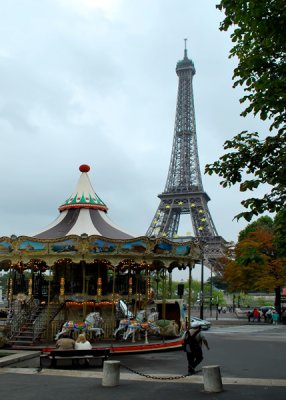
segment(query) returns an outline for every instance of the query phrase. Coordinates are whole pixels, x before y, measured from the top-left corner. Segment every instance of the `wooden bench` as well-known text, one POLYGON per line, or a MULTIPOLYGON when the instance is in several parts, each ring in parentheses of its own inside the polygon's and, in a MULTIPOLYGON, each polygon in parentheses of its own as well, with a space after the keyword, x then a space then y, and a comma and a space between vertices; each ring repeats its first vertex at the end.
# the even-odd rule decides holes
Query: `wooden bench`
POLYGON ((58 361, 69 360, 71 365, 74 366, 88 365, 93 366, 101 366, 102 368, 104 360, 107 360, 110 355, 110 348, 97 348, 96 349, 84 350, 75 350, 73 349, 69 350, 51 349, 47 352, 42 353, 40 357, 40 363, 41 367, 57 367, 58 361), (99 365, 96 365, 95 360, 100 360, 99 365))

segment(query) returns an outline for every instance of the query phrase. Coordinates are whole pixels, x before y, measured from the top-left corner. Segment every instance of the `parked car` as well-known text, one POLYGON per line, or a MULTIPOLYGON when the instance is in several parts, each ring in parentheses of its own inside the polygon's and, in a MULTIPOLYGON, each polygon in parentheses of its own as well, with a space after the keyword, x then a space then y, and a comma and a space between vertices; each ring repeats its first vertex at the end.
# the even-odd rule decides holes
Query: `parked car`
POLYGON ((201 318, 191 316, 191 321, 192 323, 195 322, 200 324, 202 329, 204 330, 208 330, 211 326, 211 322, 210 322, 206 320, 200 319, 201 318))

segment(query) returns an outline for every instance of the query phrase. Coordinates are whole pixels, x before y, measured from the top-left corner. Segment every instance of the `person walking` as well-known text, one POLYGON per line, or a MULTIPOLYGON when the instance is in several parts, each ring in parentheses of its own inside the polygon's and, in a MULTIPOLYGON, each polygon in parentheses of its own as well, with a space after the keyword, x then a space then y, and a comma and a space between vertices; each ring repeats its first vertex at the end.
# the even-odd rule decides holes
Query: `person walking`
POLYGON ((196 373, 195 369, 199 363, 200 364, 203 359, 203 354, 202 347, 203 343, 209 351, 210 350, 207 339, 205 337, 201 332, 201 325, 195 321, 191 326, 191 329, 187 330, 184 336, 184 349, 186 353, 187 357, 188 365, 188 374, 191 375, 196 373))

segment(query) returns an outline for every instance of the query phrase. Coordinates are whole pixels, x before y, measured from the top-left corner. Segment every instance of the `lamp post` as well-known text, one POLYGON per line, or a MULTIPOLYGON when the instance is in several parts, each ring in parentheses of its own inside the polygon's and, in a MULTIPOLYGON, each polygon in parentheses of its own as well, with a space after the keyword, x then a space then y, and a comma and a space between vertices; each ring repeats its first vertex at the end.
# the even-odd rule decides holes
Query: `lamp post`
POLYGON ((191 272, 192 270, 192 266, 190 263, 189 268, 189 285, 188 290, 189 288, 188 299, 188 316, 187 323, 188 321, 188 326, 185 327, 188 329, 190 329, 191 325, 191 308, 192 292, 191 293, 192 276, 191 272))
POLYGON ((213 287, 212 289, 213 282, 212 278, 213 274, 213 267, 211 264, 211 269, 210 284, 210 317, 212 317, 212 295, 213 289, 212 291, 213 287))
POLYGON ((201 290, 200 307, 200 318, 203 319, 204 315, 204 258, 202 245, 201 247, 200 245, 201 249, 201 290))
POLYGON ((200 318, 203 319, 204 315, 204 254, 206 241, 205 239, 201 237, 198 242, 200 250, 201 262, 201 285, 200 307, 200 318))

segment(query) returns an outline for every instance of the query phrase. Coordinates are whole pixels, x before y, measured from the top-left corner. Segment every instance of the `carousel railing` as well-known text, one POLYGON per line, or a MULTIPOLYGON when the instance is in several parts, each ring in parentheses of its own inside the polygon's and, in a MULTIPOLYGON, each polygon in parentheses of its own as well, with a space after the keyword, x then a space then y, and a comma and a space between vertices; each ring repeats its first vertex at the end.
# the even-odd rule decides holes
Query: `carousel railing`
POLYGON ((64 303, 56 303, 54 304, 48 304, 50 305, 44 307, 33 322, 33 340, 35 340, 40 337, 43 332, 47 332, 49 329, 50 323, 63 308, 64 307, 64 303))
POLYGON ((30 320, 32 314, 35 310, 37 308, 37 304, 32 300, 30 299, 26 301, 24 301, 26 302, 21 304, 21 303, 14 307, 15 313, 9 322, 9 329, 7 335, 8 339, 12 338, 15 335, 20 331, 22 326, 30 320))
POLYGON ((64 303, 59 303, 47 305, 45 304, 43 305, 32 299, 25 303, 24 309, 17 309, 15 306, 16 312, 11 319, 9 325, 8 333, 7 334, 8 340, 10 340, 14 337, 20 334, 24 326, 26 331, 29 330, 33 341, 39 338, 48 328, 50 323, 55 317, 62 309, 64 307, 64 303))
POLYGON ((13 316, 14 317, 10 319, 9 324, 9 328, 7 334, 7 338, 10 339, 16 334, 20 331, 21 327, 25 322, 27 319, 27 318, 26 314, 22 311, 17 314, 13 316))

